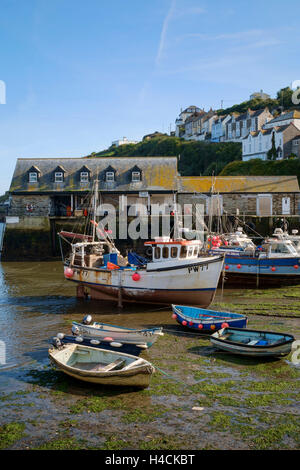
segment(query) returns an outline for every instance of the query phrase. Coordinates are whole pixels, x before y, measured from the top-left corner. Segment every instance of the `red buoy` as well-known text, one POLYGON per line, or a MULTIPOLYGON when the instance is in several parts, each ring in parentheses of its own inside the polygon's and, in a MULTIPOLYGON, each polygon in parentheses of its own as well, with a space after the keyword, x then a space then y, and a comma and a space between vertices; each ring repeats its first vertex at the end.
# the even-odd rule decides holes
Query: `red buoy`
POLYGON ((224 328, 228 328, 229 326, 229 324, 225 322, 223 323, 222 323, 221 327, 224 328))
POLYGON ((226 264, 225 269, 228 270, 229 268, 228 264, 227 266, 226 264))
POLYGON ((70 278, 74 275, 74 271, 70 268, 66 268, 64 272, 65 276, 65 277, 70 278))
POLYGON ((215 330, 216 328, 216 326, 214 325, 212 325, 210 326, 211 330, 215 330))
POLYGON ((294 265, 294 269, 297 269, 295 270, 299 269, 299 265, 294 265))
POLYGON ((132 276, 132 280, 137 281, 139 281, 141 277, 139 273, 134 273, 132 276))
POLYGON ((174 312, 172 316, 173 319, 177 319, 177 316, 174 312))
POLYGON ((193 326, 193 322, 189 322, 189 326, 193 326))
POLYGON ((182 323, 182 325, 186 326, 187 325, 187 321, 184 320, 182 323))
POLYGON ((273 266, 271 269, 273 272, 276 271, 276 268, 273 266))
POLYGON ((199 323, 201 324, 198 324, 198 329, 203 329, 203 324, 199 323))
POLYGON ((239 265, 238 263, 237 268, 240 269, 241 267, 240 263, 239 265))

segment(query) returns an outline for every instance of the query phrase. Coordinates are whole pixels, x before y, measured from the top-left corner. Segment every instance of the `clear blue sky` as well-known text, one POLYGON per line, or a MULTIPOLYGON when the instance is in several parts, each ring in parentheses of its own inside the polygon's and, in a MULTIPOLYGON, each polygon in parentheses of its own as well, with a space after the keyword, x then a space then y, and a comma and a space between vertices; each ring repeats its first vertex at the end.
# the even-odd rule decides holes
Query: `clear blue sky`
POLYGON ((0 0, 0 80, 4 81, 7 87, 6 104, 0 104, 0 194, 8 189, 17 157, 78 157, 109 147, 111 141, 125 136, 138 140, 145 134, 155 130, 167 132, 182 108, 192 104, 206 108, 219 108, 223 98, 225 107, 247 99, 251 92, 262 89, 274 96, 277 90, 300 78, 299 61, 299 2, 295 0, 278 1, 210 0, 110 0, 0 0))

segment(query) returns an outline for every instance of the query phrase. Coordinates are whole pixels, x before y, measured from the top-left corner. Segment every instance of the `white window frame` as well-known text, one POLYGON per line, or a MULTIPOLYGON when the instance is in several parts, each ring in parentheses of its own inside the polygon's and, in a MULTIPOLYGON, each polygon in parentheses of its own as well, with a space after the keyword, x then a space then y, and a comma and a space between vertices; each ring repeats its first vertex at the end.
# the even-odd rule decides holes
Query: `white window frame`
POLYGON ((62 172, 55 172, 55 183, 62 183, 64 180, 64 173, 62 172))
POLYGON ((133 171, 132 174, 132 182, 140 182, 141 180, 141 172, 139 171, 133 171))
POLYGON ((106 173, 106 182, 114 182, 115 180, 115 176, 114 172, 108 171, 106 173))
POLYGON ((38 176, 37 172, 29 172, 29 183, 36 183, 38 180, 38 176))
POLYGON ((80 182, 83 183, 88 183, 89 181, 89 173, 87 172, 80 172, 80 182))

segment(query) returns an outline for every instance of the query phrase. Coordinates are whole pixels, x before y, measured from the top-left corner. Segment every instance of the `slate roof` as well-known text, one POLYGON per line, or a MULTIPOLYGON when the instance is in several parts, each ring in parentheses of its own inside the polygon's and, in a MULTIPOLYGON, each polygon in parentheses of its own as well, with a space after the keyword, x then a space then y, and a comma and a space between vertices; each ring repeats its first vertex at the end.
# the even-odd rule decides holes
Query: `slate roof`
POLYGON ((36 193, 89 191, 92 187, 92 182, 98 174, 99 184, 99 189, 103 191, 115 192, 160 191, 167 191, 172 192, 177 189, 177 157, 127 157, 71 158, 62 158, 18 159, 16 165, 9 192, 14 193, 29 192, 36 193), (34 166, 39 170, 40 174, 37 183, 28 183, 28 170, 34 166), (65 171, 63 183, 54 183, 54 173, 58 166, 62 167, 65 171), (85 183, 80 182, 80 171, 86 171, 87 166, 90 171, 90 183, 85 183), (131 172, 136 170, 138 167, 142 174, 142 178, 140 182, 132 182, 131 172), (105 176, 106 171, 111 171, 112 167, 115 171, 115 182, 105 182, 105 176))
POLYGON ((267 123, 268 125, 271 124, 285 120, 290 119, 300 119, 300 112, 296 110, 297 111, 291 111, 280 115, 271 120, 267 123))
POLYGON ((178 193, 210 193, 212 189, 212 185, 214 182, 214 192, 225 193, 286 193, 299 192, 299 188, 297 176, 219 176, 213 179, 210 175, 206 177, 181 177, 179 181, 178 193))

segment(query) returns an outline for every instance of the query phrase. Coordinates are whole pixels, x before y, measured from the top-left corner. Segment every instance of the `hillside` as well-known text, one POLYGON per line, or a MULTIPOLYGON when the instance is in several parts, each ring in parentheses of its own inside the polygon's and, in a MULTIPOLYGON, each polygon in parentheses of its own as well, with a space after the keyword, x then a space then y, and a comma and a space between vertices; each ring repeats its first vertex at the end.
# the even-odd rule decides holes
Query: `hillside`
POLYGON ((216 114, 223 115, 229 114, 234 112, 239 113, 244 113, 249 109, 256 110, 268 107, 271 112, 275 115, 280 113, 282 111, 286 111, 295 109, 300 110, 300 105, 293 105, 292 99, 293 91, 289 86, 278 91, 275 99, 269 98, 271 99, 264 100, 257 98, 243 102, 239 104, 236 104, 226 109, 219 109, 216 114))
POLYGON ((97 153, 93 153, 88 157, 122 156, 126 157, 141 156, 178 156, 178 169, 182 176, 193 176, 217 174, 229 163, 236 160, 241 160, 242 150, 240 143, 217 143, 190 141, 186 141, 180 138, 163 135, 148 140, 144 140, 136 144, 124 145, 117 147, 111 147, 108 149, 97 153))
POLYGON ((263 161, 259 159, 254 159, 247 162, 237 161, 232 162, 227 165, 220 173, 221 176, 241 176, 245 175, 254 176, 266 176, 289 175, 297 175, 299 183, 300 181, 300 160, 297 158, 292 158, 288 159, 275 161, 263 161))

